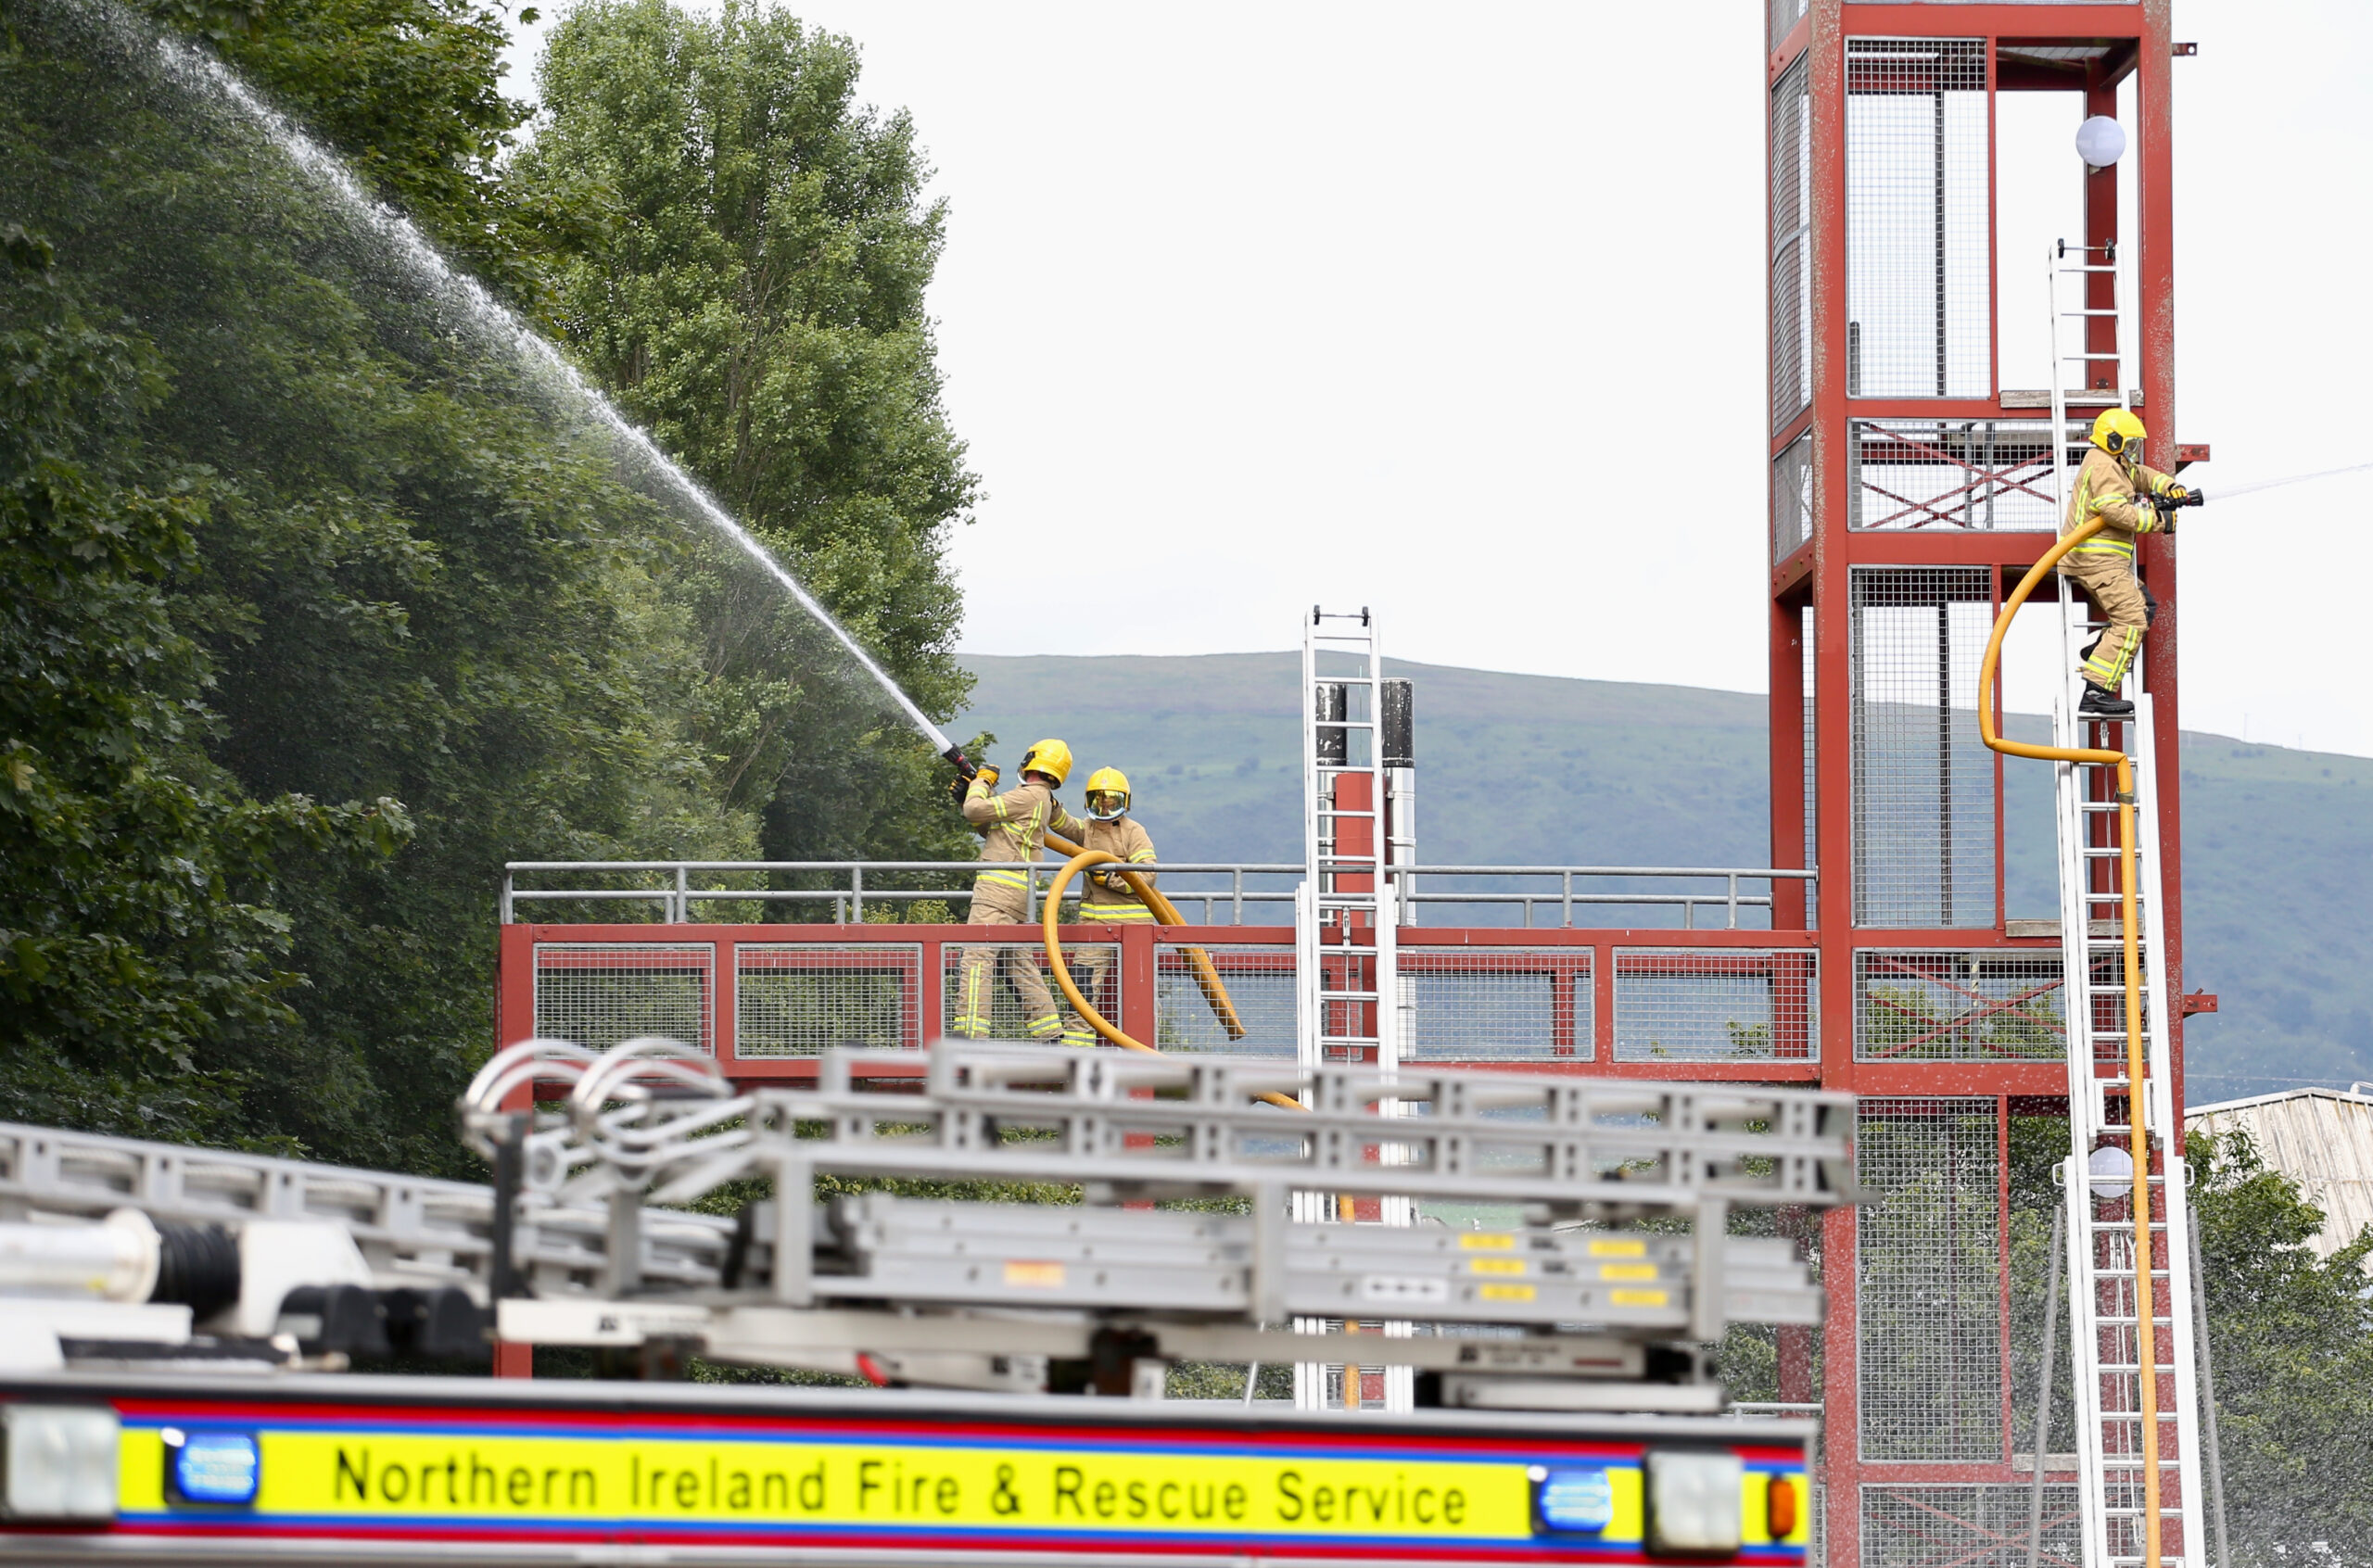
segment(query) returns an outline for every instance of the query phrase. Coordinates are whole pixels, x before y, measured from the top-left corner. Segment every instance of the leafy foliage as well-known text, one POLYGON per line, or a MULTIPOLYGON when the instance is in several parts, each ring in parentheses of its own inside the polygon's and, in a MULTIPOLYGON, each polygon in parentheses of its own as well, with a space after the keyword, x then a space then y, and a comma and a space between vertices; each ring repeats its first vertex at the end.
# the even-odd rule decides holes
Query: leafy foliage
POLYGON ((2227 1496, 2236 1557, 2247 1562, 2373 1562, 2373 1469, 2357 1461, 2373 1438, 2373 1296, 2368 1296, 2364 1262, 2373 1252, 2372 1232, 2320 1260, 2309 1246, 2326 1219, 2291 1179, 2265 1165, 2244 1132, 2217 1138, 2195 1134, 2188 1153, 2198 1203, 2227 1496))
MULTIPOLYGON (((276 140, 219 69, 100 5, 14 5, 0 69, 0 207, 45 238, 20 241, 57 303, 41 317, 18 287, 8 361, 29 418, 8 450, 23 525, 7 539, 19 668, 84 693, 83 705, 14 712, 6 739, 31 841, 183 870, 184 908, 152 891, 139 917, 24 867, 32 933, 6 980, 64 1022, 29 1021, 19 1039, 114 1039, 123 1063, 33 1051, 7 1081, 23 1115, 117 1121, 160 1060, 198 1108, 150 1125, 184 1135, 273 1137, 351 1161, 433 1170, 456 1165, 445 1107, 489 1042, 494 879, 505 858, 748 856, 769 812, 783 841, 857 854, 951 849, 921 747, 843 686, 805 680, 813 638, 628 482, 609 436, 553 393, 548 370, 430 275, 436 265, 276 140), (140 1024, 85 979, 103 962, 143 977, 140 1024), (103 1067, 131 1085, 104 1103, 25 1097, 69 1090, 103 1067), (70 582, 52 557, 82 549, 42 506, 106 543, 70 582), (105 781, 57 771, 68 753, 117 768, 105 781), (53 778, 90 798, 28 803, 53 778)), ((409 207, 437 240, 516 299, 540 299, 554 247, 593 268, 610 209, 504 177, 500 161, 521 112, 496 91, 501 13, 451 0, 289 0, 265 8, 196 0, 159 7, 349 156, 371 194, 409 207)), ((906 615, 934 629, 891 652, 945 711, 960 691, 945 654, 956 601, 935 554, 948 494, 970 494, 943 425, 916 307, 936 240, 865 268, 863 287, 912 297, 891 332, 860 315, 833 329, 850 364, 893 336, 879 379, 908 375, 907 424, 851 403, 803 451, 824 480, 804 499, 826 590, 877 640, 906 615)), ((890 178, 910 145, 856 127, 859 183, 890 178)), ((834 192, 809 183, 774 201, 781 224, 834 192)), ((826 141, 849 101, 844 79, 811 126, 826 141)), ((888 231, 919 174, 877 216, 888 231)))
MULTIPOLYGON (((943 208, 921 205, 924 169, 906 115, 881 116, 857 105, 855 47, 772 8, 733 5, 709 18, 654 0, 594 0, 573 9, 552 36, 540 78, 546 116, 512 172, 523 198, 583 215, 556 271, 556 320, 594 374, 745 524, 793 565, 922 707, 945 719, 970 689, 951 652, 960 601, 942 554, 947 528, 967 515, 978 490, 944 414, 923 296, 942 244, 943 208)), ((778 651, 798 630, 797 614, 769 585, 718 572, 687 584, 710 636, 704 658, 712 681, 702 736, 727 762, 732 802, 763 809, 765 850, 777 859, 844 857, 865 846, 904 857, 962 856, 969 842, 931 788, 927 748, 830 689, 785 683, 778 651)))
POLYGON ((283 868, 356 869, 384 859, 410 836, 411 824, 392 800, 329 808, 296 792, 253 801, 203 754, 214 664, 175 624, 170 594, 197 565, 197 538, 220 487, 203 469, 143 463, 133 434, 164 395, 159 359, 142 340, 94 326, 54 274, 52 247, 11 225, 5 236, 7 292, 0 300, 0 1104, 8 1117, 189 1135, 229 1132, 240 1093, 297 1050, 288 917, 270 904, 283 868))

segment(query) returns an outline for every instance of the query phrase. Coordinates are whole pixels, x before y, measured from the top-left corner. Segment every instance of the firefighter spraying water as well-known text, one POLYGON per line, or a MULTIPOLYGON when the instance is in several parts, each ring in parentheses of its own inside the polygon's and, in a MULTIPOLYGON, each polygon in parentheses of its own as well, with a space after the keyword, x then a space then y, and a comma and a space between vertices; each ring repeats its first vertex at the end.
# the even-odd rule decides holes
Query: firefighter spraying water
POLYGON ((2087 717, 2130 717, 2134 705, 2119 695, 2119 689, 2139 654, 2143 638, 2154 616, 2157 604, 2137 571, 2135 537, 2147 532, 2172 535, 2175 510, 2201 504, 2203 498, 2168 474, 2142 464, 2146 427, 2131 411, 2115 407, 2101 413, 2092 426, 2088 449, 2070 495, 2061 534, 2064 537, 2098 518, 2101 528, 2071 548, 2060 564, 2059 573, 2084 591, 2109 624, 2081 652, 2085 689, 2079 712, 2087 717))

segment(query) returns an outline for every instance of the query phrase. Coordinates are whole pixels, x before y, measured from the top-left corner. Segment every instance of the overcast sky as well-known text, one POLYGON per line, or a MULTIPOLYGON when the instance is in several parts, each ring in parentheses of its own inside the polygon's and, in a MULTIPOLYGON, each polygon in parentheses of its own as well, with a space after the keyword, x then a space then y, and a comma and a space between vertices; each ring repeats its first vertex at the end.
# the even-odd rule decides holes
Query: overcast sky
MULTIPOLYGON (((1692 25, 1674 6, 1225 3, 1169 6, 976 0, 809 0, 790 8, 862 46, 865 98, 911 110, 950 209, 947 250, 931 294, 950 411, 988 498, 954 546, 968 600, 963 648, 983 653, 1187 653, 1291 647, 1308 606, 1376 608, 1390 652, 1414 659, 1552 675, 1765 689, 1766 421, 1763 5, 1708 3, 1692 25)), ((2189 474, 2213 499, 2182 530, 2185 727, 2373 755, 2373 701, 2364 693, 2369 473, 2214 504, 2217 487, 2373 460, 2373 334, 2363 292, 2373 5, 2178 0, 2176 31, 2202 52, 2176 65, 2180 438, 2213 443, 2216 462, 2189 474)), ((2017 287, 2077 174, 2064 133, 2047 125, 2003 152, 2004 384, 2044 386, 2043 365, 2016 366, 2017 287)), ((2042 706, 2039 673, 2011 671, 2013 706, 2042 706)), ((541 25, 520 42, 519 95, 541 25)))

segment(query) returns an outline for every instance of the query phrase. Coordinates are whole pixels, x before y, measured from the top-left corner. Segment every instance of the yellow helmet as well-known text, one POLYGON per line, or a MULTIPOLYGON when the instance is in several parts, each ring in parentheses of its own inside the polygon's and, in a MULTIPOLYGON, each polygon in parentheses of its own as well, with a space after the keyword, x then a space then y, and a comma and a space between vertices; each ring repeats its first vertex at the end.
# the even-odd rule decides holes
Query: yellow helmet
POLYGON ((2128 456, 2128 449, 2147 439, 2145 427, 2138 416, 2126 408, 2110 408, 2100 414, 2092 426, 2091 444, 2112 456, 2128 456))
POLYGON ((1059 787, 1067 778, 1073 765, 1072 753, 1067 744, 1060 739, 1045 739, 1034 744, 1024 754, 1017 771, 1024 773, 1034 771, 1046 774, 1053 778, 1059 787))
POLYGON ((1100 821, 1116 820, 1129 810, 1131 790, 1128 778, 1121 770, 1108 766, 1096 771, 1086 781, 1085 796, 1090 816, 1100 821), (1120 803, 1109 809, 1100 809, 1098 803, 1099 795, 1107 797, 1117 795, 1120 803))

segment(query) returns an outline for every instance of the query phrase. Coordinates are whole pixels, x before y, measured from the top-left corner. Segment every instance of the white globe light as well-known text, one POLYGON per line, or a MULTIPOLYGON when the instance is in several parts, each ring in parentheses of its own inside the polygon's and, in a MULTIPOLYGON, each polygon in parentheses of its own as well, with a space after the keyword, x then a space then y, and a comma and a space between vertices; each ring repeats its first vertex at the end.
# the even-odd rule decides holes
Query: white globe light
POLYGON ((2087 1162, 2088 1183, 2094 1195, 2104 1202, 2130 1194, 2134 1166, 2129 1150, 2117 1144, 2108 1144, 2094 1150, 2087 1162))
POLYGON ((2107 116, 2095 116, 2083 120, 2077 131, 2075 140, 2076 150, 2087 164, 2096 170, 2114 165, 2122 156, 2127 145, 2126 133, 2115 120, 2107 116))

